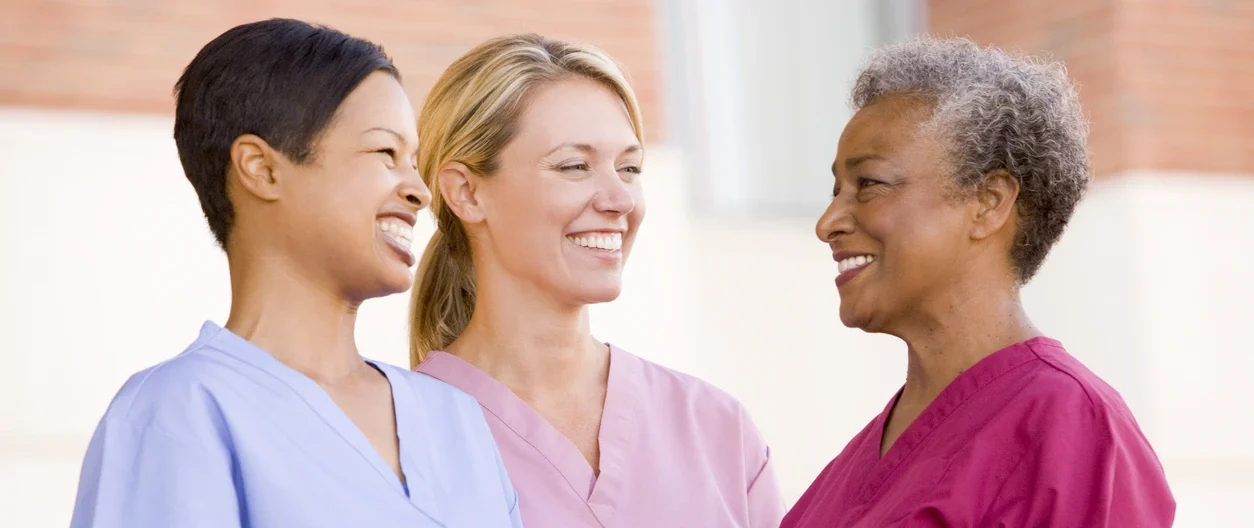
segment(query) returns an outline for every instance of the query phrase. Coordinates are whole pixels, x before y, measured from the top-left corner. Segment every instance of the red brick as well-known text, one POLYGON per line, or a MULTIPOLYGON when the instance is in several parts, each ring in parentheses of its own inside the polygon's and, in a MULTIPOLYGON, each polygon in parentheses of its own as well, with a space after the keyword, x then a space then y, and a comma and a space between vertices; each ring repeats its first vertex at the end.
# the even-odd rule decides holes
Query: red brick
POLYGON ((967 36, 978 42, 1038 54, 1050 54, 1066 62, 1070 74, 1080 85, 1081 100, 1092 122, 1091 145, 1096 176, 1101 177, 1132 170, 1164 170, 1254 173, 1254 2, 1228 2, 1107 0, 1100 2, 1081 0, 930 0, 927 7, 929 30, 938 34, 967 36))
POLYGON ((657 139, 662 129, 656 44, 652 0, 367 0, 351 1, 257 0, 130 2, 99 0, 6 0, 0 23, 0 104, 46 106, 117 111, 171 113, 173 104, 171 90, 183 67, 207 41, 236 24, 277 16, 296 18, 327 25, 382 44, 398 65, 415 104, 419 104, 440 73, 455 58, 483 40, 507 33, 532 32, 599 45, 625 65, 642 102, 648 138, 657 139))

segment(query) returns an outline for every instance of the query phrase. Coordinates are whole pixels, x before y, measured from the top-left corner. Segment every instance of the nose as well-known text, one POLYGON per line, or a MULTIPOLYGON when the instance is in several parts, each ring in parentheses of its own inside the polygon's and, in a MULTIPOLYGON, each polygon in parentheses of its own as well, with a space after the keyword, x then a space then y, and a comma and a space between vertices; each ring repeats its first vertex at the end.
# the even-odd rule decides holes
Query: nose
POLYGON ((402 199, 403 199, 417 210, 420 210, 430 205, 432 200, 432 193, 421 177, 416 169, 410 168, 403 172, 401 183, 398 188, 398 192, 402 199))
POLYGON ((840 236, 852 233, 854 228, 854 223, 850 207, 843 198, 838 196, 831 201, 816 223, 816 235, 822 242, 830 244, 840 236))
POLYGON ((626 215, 632 212, 636 206, 636 201, 632 191, 631 184, 623 180, 616 171, 611 170, 607 176, 600 178, 603 182, 594 202, 594 206, 598 212, 617 215, 626 215))

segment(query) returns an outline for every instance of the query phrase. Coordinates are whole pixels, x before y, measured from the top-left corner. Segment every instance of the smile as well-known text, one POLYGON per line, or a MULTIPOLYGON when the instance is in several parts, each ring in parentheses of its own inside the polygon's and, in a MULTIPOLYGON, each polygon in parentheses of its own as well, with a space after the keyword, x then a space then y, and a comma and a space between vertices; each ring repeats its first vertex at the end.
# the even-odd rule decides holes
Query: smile
POLYGON ((623 237, 621 232, 613 232, 611 233, 589 233, 573 235, 568 235, 566 238, 575 244, 582 247, 613 252, 621 251, 623 237))
POLYGON ((401 258, 407 266, 412 266, 416 263, 416 259, 412 252, 413 237, 412 226, 400 219, 389 217, 377 219, 376 224, 386 242, 401 258))
POLYGON ((399 219, 391 218, 378 219, 376 223, 385 236, 395 242, 403 248, 409 250, 412 246, 413 236, 411 227, 399 219))
POLYGON ((874 255, 859 255, 861 256, 851 257, 838 261, 838 272, 842 273, 860 268, 869 264, 875 260, 874 255))

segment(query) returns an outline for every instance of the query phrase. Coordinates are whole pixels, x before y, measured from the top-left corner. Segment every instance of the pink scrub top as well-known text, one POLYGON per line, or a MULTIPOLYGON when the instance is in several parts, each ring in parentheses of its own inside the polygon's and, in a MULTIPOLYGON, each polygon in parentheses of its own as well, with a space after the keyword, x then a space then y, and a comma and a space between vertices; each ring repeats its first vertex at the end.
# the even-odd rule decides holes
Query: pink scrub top
POLYGON ((1176 505, 1159 461, 1119 394, 1066 352, 1056 340, 1036 338, 994 353, 957 377, 904 432, 881 459, 880 448, 884 426, 897 397, 827 466, 782 522, 786 528, 853 528, 970 526, 981 527, 1167 528, 1172 524, 1176 505))
POLYGON ((513 392, 480 369, 449 353, 434 352, 416 369, 466 392, 478 399, 519 497, 519 506, 525 527, 682 528, 707 527, 732 528, 777 528, 785 510, 767 445, 740 402, 708 383, 642 359, 611 345, 609 377, 599 435, 600 475, 595 475, 589 463, 575 446, 513 392))

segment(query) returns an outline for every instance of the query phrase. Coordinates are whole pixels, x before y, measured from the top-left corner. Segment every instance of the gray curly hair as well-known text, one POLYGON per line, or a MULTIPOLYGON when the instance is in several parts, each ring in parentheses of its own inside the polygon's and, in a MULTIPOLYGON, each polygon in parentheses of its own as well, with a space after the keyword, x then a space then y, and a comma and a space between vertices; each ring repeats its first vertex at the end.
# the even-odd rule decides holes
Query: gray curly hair
POLYGON ((967 39, 943 39, 921 36, 880 49, 856 80, 852 95, 854 110, 859 110, 890 94, 920 95, 933 103, 933 115, 923 127, 947 143, 957 190, 968 192, 978 189, 988 172, 1003 169, 1019 179, 1020 191, 1016 205, 1020 220, 1011 256, 1020 284, 1032 279, 1063 232, 1088 185, 1090 172, 1087 142, 1088 127, 1081 110, 1075 88, 1061 63, 1008 54, 995 48, 982 48, 967 39))

